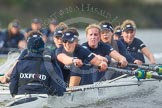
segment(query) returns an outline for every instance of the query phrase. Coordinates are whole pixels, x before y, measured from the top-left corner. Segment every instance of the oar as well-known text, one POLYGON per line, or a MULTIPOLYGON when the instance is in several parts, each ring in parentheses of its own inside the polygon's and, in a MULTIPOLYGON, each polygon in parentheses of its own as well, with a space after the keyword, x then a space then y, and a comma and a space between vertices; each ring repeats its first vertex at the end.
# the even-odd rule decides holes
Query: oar
MULTIPOLYGON (((121 69, 113 67, 108 67, 107 71, 108 70, 109 70, 113 71, 118 72, 129 75, 133 75, 136 76, 137 80, 138 78, 138 82, 140 79, 147 79, 154 78, 152 79, 162 80, 162 76, 157 75, 153 75, 151 72, 147 72, 143 70, 140 69, 132 71, 130 70, 121 69)), ((109 86, 110 85, 97 86, 94 84, 96 83, 89 85, 87 85, 79 86, 67 88, 66 91, 82 91, 86 89, 103 88, 108 87, 113 87, 111 85, 109 86)), ((127 86, 134 85, 139 85, 137 84, 130 84, 127 86)), ((124 86, 126 86, 125 84, 124 86)))
POLYGON ((155 67, 151 66, 140 65, 128 63, 127 67, 128 66, 129 67, 138 68, 146 70, 155 71, 157 71, 157 67, 153 66, 155 67))
POLYGON ((161 66, 162 64, 148 64, 144 63, 141 65, 146 66, 150 66, 154 67, 157 66, 161 66))
POLYGON ((162 75, 162 66, 150 66, 140 65, 128 63, 128 65, 126 66, 134 68, 138 68, 149 71, 154 71, 158 73, 160 75, 162 75))
POLYGON ((122 74, 135 75, 139 81, 141 79, 145 79, 154 78, 152 79, 162 80, 162 76, 157 75, 153 75, 151 72, 147 72, 143 70, 139 69, 133 71, 129 70, 121 69, 113 67, 108 67, 108 70, 119 72, 124 73, 122 74))
MULTIPOLYGON (((133 71, 131 70, 122 69, 114 67, 108 67, 107 71, 108 70, 118 72, 123 74, 132 75, 133 77, 133 75, 137 77, 138 80, 147 78, 151 78, 159 80, 162 80, 162 76, 154 75, 150 72, 147 72, 149 70, 150 71, 156 71, 157 72, 158 71, 162 73, 162 66, 161 68, 159 67, 154 68, 156 67, 150 67, 150 68, 146 66, 143 66, 143 67, 139 65, 135 64, 130 64, 129 62, 128 66, 129 66, 137 68, 142 68, 133 71), (143 69, 145 70, 140 70, 143 69), (143 71, 146 70, 147 70, 147 71, 143 71)), ((90 65, 88 64, 83 64, 88 66, 90 65)), ((99 69, 101 68, 99 67, 94 67, 99 69)), ((119 63, 118 64, 119 66, 119 63)))

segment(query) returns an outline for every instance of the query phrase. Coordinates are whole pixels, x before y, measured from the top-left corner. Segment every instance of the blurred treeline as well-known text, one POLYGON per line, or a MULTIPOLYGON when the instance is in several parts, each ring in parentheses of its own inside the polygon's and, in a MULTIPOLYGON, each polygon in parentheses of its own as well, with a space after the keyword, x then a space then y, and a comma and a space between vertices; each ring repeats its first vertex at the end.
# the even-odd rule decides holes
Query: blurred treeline
MULTIPOLYGON (((162 8, 162 2, 159 1, 161 0, 153 0, 150 3, 151 0, 0 0, 0 22, 2 27, 6 28, 9 22, 13 20, 14 19, 19 19, 21 22, 22 27, 28 27, 30 23, 33 18, 41 18, 45 27, 48 24, 48 20, 55 18, 60 21, 64 21, 68 19, 79 17, 84 17, 92 19, 99 21, 104 20, 108 20, 114 24, 115 25, 121 24, 121 20, 122 21, 126 19, 132 19, 136 21, 138 27, 141 28, 162 28, 162 16, 161 12, 162 8)), ((83 23, 78 23, 74 25, 79 27, 83 27, 86 25, 83 23)))

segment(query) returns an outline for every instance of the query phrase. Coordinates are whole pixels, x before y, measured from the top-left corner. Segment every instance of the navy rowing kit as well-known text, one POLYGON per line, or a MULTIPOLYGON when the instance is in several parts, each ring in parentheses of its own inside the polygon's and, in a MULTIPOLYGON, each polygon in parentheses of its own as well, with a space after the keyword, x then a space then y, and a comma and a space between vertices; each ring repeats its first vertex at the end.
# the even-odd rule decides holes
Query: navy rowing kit
POLYGON ((124 43, 124 39, 121 39, 121 40, 124 44, 127 50, 131 55, 133 57, 136 59, 141 60, 144 64, 145 62, 145 61, 143 53, 140 51, 145 47, 147 46, 139 39, 138 38, 134 38, 133 42, 129 45, 125 42, 124 43))
MULTIPOLYGON (((106 44, 102 42, 99 42, 97 48, 92 48, 88 45, 87 41, 86 43, 83 43, 82 46, 87 49, 93 53, 98 54, 96 55, 100 55, 104 57, 109 55, 111 52, 112 51, 114 50, 111 46, 106 44)), ((105 76, 105 72, 94 71, 93 73, 86 74, 82 74, 81 77, 82 77, 81 80, 81 84, 91 84, 98 81, 106 80, 107 79, 106 77, 108 76, 105 76)), ((89 69, 91 68, 93 67, 89 67, 89 69)))
POLYGON ((55 61, 51 60, 50 56, 44 57, 40 54, 31 53, 31 52, 27 54, 20 60, 19 58, 19 61, 14 68, 12 73, 11 76, 10 91, 12 95, 21 94, 43 94, 43 93, 51 95, 63 95, 63 93, 65 90, 65 85, 63 79, 62 73, 59 67, 55 61))
MULTIPOLYGON (((75 48, 74 52, 71 54, 67 53, 64 48, 63 46, 57 49, 56 52, 56 56, 61 53, 64 53, 68 55, 68 56, 75 57, 82 60, 82 62, 87 61, 89 62, 96 56, 93 54, 88 50, 79 45, 78 44, 75 48)), ((62 73, 63 71, 64 80, 68 83, 70 75, 75 76, 76 75, 78 75, 81 76, 79 75, 83 73, 78 72, 73 72, 75 71, 72 72, 66 68, 69 66, 65 66, 65 65, 60 62, 61 63, 58 63, 63 65, 59 65, 61 66, 62 73)), ((82 66, 81 68, 83 68, 82 66)))
POLYGON ((135 61, 135 57, 134 59, 126 49, 123 43, 124 42, 122 42, 119 40, 115 41, 117 42, 118 49, 120 54, 124 56, 127 60, 129 63, 133 63, 135 61))
POLYGON ((53 43, 53 38, 54 32, 50 31, 49 27, 48 29, 43 29, 43 32, 45 36, 47 36, 48 39, 47 39, 46 43, 50 44, 53 43))
POLYGON ((4 32, 1 36, 0 39, 0 51, 1 49, 0 54, 7 54, 10 50, 12 48, 18 48, 18 43, 22 40, 24 40, 24 35, 20 32, 14 35, 11 35, 8 31, 8 30, 5 31, 4 32))
MULTIPOLYGON (((56 60, 55 52, 57 48, 56 47, 52 50, 48 48, 45 48, 43 54, 44 55, 50 55, 52 57, 50 58, 54 60, 55 58, 56 60)), ((23 49, 18 59, 19 60, 23 59, 29 52, 28 49, 24 49, 24 51, 23 49)))

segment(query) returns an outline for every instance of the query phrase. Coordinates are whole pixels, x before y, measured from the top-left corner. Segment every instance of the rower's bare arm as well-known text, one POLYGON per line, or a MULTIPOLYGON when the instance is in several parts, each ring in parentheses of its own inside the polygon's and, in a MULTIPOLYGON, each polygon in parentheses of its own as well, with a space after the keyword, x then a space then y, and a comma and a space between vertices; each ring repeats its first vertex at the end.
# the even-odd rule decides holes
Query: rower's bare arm
POLYGON ((147 47, 145 47, 141 49, 142 53, 148 58, 151 64, 155 64, 155 62, 156 64, 155 59, 153 55, 147 47))
POLYGON ((13 69, 19 60, 17 60, 14 64, 4 75, 4 76, 1 77, 0 80, 1 83, 5 84, 9 82, 11 74, 13 70, 13 69))
POLYGON ((16 60, 16 61, 13 65, 9 70, 9 71, 5 73, 6 78, 7 77, 10 77, 13 70, 16 65, 19 61, 20 60, 16 60))
POLYGON ((81 59, 80 61, 80 59, 68 56, 66 54, 62 53, 61 53, 57 55, 57 59, 62 63, 66 65, 70 65, 73 64, 78 67, 81 67, 83 64, 81 59))
POLYGON ((47 40, 47 36, 45 35, 43 35, 42 38, 45 43, 47 40))
POLYGON ((66 54, 62 53, 61 53, 57 55, 57 59, 62 63, 66 65, 69 65, 73 63, 73 57, 67 56, 66 54))
POLYGON ((120 63, 121 63, 122 68, 123 67, 127 66, 128 63, 125 57, 121 55, 115 50, 113 50, 112 52, 111 50, 110 56, 120 63))
POLYGON ((94 55, 99 59, 106 62, 107 63, 108 63, 108 59, 107 58, 100 55, 96 55, 98 54, 94 55))
POLYGON ((96 66, 99 66, 101 71, 103 71, 107 70, 108 67, 107 62, 103 61, 105 60, 100 59, 96 56, 89 62, 92 64, 96 66))
POLYGON ((138 60, 136 59, 133 63, 140 65, 142 65, 144 63, 140 60, 138 60))
POLYGON ((71 76, 70 79, 69 83, 69 87, 78 86, 79 86, 81 78, 82 77, 76 76, 71 76))
POLYGON ((28 33, 26 32, 24 34, 26 40, 28 37, 28 33))

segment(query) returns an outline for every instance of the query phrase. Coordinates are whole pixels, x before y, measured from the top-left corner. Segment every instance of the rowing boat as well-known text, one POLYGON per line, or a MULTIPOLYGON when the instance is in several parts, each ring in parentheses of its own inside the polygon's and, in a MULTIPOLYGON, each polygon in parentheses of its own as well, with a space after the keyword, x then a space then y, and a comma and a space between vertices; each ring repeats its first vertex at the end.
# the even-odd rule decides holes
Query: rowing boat
POLYGON ((139 81, 133 76, 126 77, 126 74, 115 79, 99 82, 94 83, 94 84, 78 86, 71 88, 67 88, 67 90, 71 92, 65 92, 64 96, 59 97, 55 96, 44 96, 36 94, 28 95, 21 95, 16 97, 19 97, 13 100, 12 98, 11 102, 6 105, 6 106, 10 106, 11 108, 24 107, 22 108, 29 107, 35 108, 38 107, 54 107, 52 106, 59 107, 75 107, 85 105, 92 103, 97 103, 95 102, 101 101, 107 99, 117 98, 127 96, 139 95, 142 93, 147 92, 145 93, 149 92, 150 89, 155 89, 160 86, 160 83, 156 83, 157 81, 158 80, 148 79, 144 79, 139 81), (21 100, 28 100, 26 99, 31 98, 30 102, 24 102, 20 104, 15 104, 13 103, 17 103, 21 100))
MULTIPOLYGON (((150 90, 158 88, 160 85, 160 83, 155 83, 159 80, 141 78, 144 74, 146 78, 153 78, 157 79, 162 80, 161 76, 155 75, 158 73, 154 72, 152 73, 154 74, 147 73, 143 71, 139 70, 132 71, 128 70, 120 69, 112 67, 109 67, 109 70, 115 71, 122 72, 125 74, 121 76, 111 80, 101 81, 103 82, 97 82, 93 84, 78 86, 67 88, 67 92, 65 92, 63 96, 59 97, 55 96, 46 96, 46 94, 34 94, 22 95, 18 95, 13 100, 9 94, 8 85, 2 85, 0 86, 1 94, 9 96, 9 98, 8 98, 10 102, 5 106, 7 107, 11 107, 15 108, 20 107, 47 107, 51 107, 55 106, 60 108, 61 107, 67 107, 65 106, 71 107, 75 107, 97 102, 100 101, 107 99, 117 98, 125 96, 141 95, 141 92, 147 93, 150 90)), ((156 69, 152 68, 154 69, 152 70, 158 70, 156 69)))

